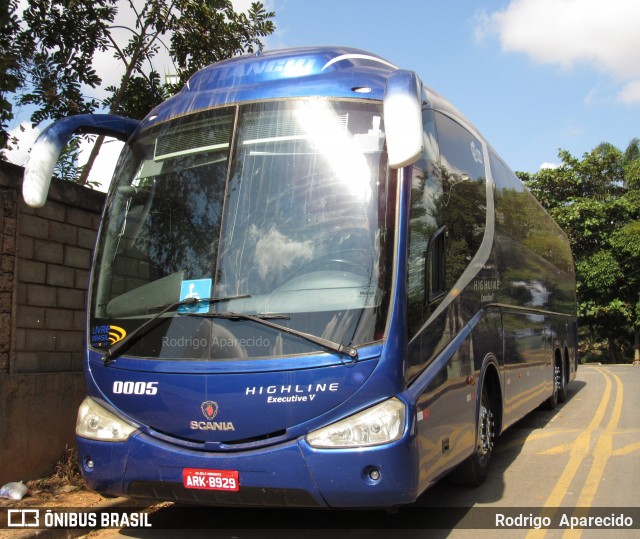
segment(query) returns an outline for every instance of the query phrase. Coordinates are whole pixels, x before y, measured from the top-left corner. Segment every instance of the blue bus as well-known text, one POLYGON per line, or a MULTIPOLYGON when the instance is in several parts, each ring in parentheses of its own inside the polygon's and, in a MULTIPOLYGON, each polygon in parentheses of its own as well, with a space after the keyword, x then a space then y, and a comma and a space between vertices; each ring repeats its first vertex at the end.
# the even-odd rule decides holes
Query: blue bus
POLYGON ((478 485, 486 478, 496 436, 536 407, 564 400, 577 368, 575 271, 567 238, 472 124, 445 99, 422 82, 417 75, 369 52, 348 48, 326 47, 289 49, 239 57, 213 64, 192 76, 183 89, 140 121, 109 115, 75 115, 51 125, 36 142, 25 172, 24 198, 32 207, 44 205, 53 167, 62 147, 75 132, 108 134, 126 142, 112 179, 96 244, 89 293, 85 371, 87 395, 79 410, 76 430, 80 464, 87 487, 103 494, 217 505, 324 507, 389 507, 412 502, 445 474, 459 484, 478 485))

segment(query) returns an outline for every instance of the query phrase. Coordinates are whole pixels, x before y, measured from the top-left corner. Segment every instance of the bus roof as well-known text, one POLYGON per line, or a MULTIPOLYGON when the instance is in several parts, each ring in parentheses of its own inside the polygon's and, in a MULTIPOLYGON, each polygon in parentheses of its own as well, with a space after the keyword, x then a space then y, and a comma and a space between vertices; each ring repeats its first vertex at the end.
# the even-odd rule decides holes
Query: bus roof
MULTIPOLYGON (((142 122, 141 129, 184 115, 232 103, 293 97, 323 97, 368 99, 382 101, 389 73, 399 68, 387 60, 371 52, 349 47, 302 47, 263 52, 236 57, 207 66, 194 74, 180 92, 154 109, 142 122)), ((432 107, 447 113, 472 127, 460 112, 435 91, 423 85, 423 96, 432 107)))

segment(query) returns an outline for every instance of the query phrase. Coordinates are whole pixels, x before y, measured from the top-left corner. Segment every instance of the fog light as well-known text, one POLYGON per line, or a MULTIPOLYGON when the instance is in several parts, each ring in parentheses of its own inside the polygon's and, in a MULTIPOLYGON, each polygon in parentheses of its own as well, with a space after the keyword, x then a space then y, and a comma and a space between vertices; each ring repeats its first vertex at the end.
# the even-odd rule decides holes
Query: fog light
POLYGON ((86 458, 84 462, 84 467, 89 471, 93 470, 94 466, 94 461, 90 458, 86 458))
POLYGON ((380 471, 376 468, 371 468, 373 469, 370 469, 368 474, 369 478, 373 481, 377 481, 380 479, 381 475, 380 471))

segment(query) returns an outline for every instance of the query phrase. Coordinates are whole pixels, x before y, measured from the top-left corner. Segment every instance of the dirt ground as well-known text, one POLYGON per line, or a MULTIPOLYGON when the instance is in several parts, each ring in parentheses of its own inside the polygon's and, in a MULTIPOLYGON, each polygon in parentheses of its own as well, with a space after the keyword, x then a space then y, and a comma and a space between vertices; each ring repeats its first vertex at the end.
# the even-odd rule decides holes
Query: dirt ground
POLYGON ((45 508, 52 507, 76 507, 87 508, 105 506, 117 505, 119 498, 113 499, 106 498, 97 493, 89 491, 81 487, 73 485, 63 485, 58 488, 43 490, 29 490, 28 494, 20 501, 5 499, 0 499, 0 507, 5 508, 23 508, 27 509, 33 507, 45 508))

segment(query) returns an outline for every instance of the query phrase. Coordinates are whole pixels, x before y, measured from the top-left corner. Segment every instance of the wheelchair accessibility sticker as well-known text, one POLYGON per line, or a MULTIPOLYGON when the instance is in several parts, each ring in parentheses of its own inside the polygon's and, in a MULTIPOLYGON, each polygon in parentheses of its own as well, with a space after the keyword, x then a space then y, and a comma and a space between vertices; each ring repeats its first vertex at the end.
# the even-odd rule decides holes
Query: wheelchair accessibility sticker
MULTIPOLYGON (((212 279, 198 279, 196 280, 186 280, 181 283, 180 301, 193 298, 198 299, 207 299, 211 297, 212 279)), ((209 309, 209 302, 204 301, 193 306, 184 306, 180 308, 180 312, 189 312, 206 313, 209 309)))

